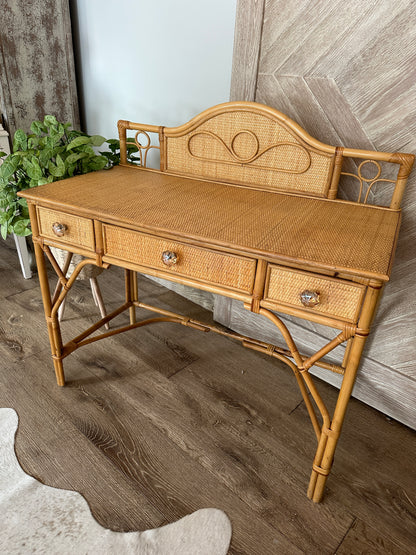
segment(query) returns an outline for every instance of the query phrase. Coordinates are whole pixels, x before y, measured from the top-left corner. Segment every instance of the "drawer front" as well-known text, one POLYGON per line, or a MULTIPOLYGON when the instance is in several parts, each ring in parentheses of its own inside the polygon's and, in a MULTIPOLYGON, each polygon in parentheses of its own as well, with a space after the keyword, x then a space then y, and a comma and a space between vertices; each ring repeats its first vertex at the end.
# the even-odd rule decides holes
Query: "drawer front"
POLYGON ((47 239, 51 239, 57 242, 84 248, 94 251, 95 247, 94 238, 94 230, 93 221, 89 219, 68 214, 62 212, 41 207, 37 207, 38 214, 39 230, 40 234, 47 239), (64 226, 63 235, 59 236, 53 230, 53 225, 57 223, 64 226))
POLYGON ((256 264, 255 260, 235 255, 230 255, 149 235, 104 224, 104 250, 106 255, 168 273, 191 278, 208 283, 221 285, 248 293, 252 293, 256 264), (161 254, 165 251, 170 251, 176 253, 177 261, 174 265, 168 266, 163 263, 161 254))
POLYGON ((269 265, 264 300, 273 301, 299 308, 312 313, 320 313, 354 323, 357 322, 365 291, 365 286, 341 281, 335 278, 326 277, 301 271, 297 271, 274 265, 269 265), (303 291, 313 291, 319 293, 319 304, 312 307, 305 307, 301 301, 300 296, 303 291))

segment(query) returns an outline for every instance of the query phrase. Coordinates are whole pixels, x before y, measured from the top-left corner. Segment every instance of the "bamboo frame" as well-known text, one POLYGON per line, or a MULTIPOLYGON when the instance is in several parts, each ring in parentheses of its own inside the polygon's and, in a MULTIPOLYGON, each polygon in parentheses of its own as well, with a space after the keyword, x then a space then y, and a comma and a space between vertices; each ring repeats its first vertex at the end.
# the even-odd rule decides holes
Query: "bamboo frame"
POLYGON ((346 363, 345 372, 335 409, 330 425, 322 429, 322 433, 315 456, 308 491, 308 497, 315 502, 319 502, 322 498, 325 485, 328 476, 330 472, 336 447, 342 428, 348 404, 352 391, 359 363, 372 320, 374 319, 375 310, 381 291, 381 286, 377 288, 373 287, 369 287, 365 298, 362 313, 358 325, 361 330, 352 340, 351 346, 346 357, 346 363))
MULTIPOLYGON (((226 114, 245 113, 263 117, 266 125, 279 125, 294 138, 293 146, 302 149, 309 158, 308 164, 300 171, 274 167, 266 168, 275 172, 275 190, 287 190, 286 186, 279 187, 280 178, 278 173, 306 174, 310 167, 310 152, 325 156, 330 156, 332 160, 329 173, 323 185, 323 193, 318 195, 332 199, 336 198, 341 175, 348 175, 359 180, 361 190, 364 182, 370 183, 369 189, 377 182, 393 183, 395 185, 390 204, 391 209, 399 209, 408 177, 414 164, 415 155, 407 153, 373 151, 328 145, 311 136, 294 121, 284 114, 268 106, 256 102, 236 101, 217 105, 201 113, 185 124, 175 127, 167 127, 143 124, 122 120, 118 122, 120 145, 121 164, 128 166, 126 152, 127 129, 143 132, 148 137, 148 143, 145 147, 138 144, 139 150, 144 149, 143 164, 146 168, 148 149, 153 148, 160 149, 161 157, 160 171, 186 176, 192 176, 185 171, 173 171, 168 168, 168 140, 189 135, 187 146, 191 156, 197 157, 191 153, 190 140, 196 135, 204 134, 218 141, 229 153, 229 161, 211 159, 209 154, 203 157, 204 162, 228 164, 232 166, 248 166, 266 152, 281 144, 259 145, 259 140, 253 129, 240 129, 231 139, 230 144, 226 144, 220 135, 199 128, 214 118, 226 114), (396 180, 382 178, 370 180, 365 179, 360 175, 361 163, 357 175, 342 171, 344 158, 356 158, 375 163, 384 162, 399 165, 396 180), (258 144, 255 153, 242 157, 235 152, 234 143, 236 136, 243 133, 252 134, 258 144), (159 146, 152 146, 148 135, 149 131, 159 135, 159 146)), ((246 185, 244 181, 233 179, 231 173, 225 182, 246 185)), ((307 190, 302 190, 302 185, 295 185, 293 191, 302 194, 308 194, 307 190)), ((369 191, 368 189, 363 202, 367 202, 369 191)), ((251 185, 261 189, 261 185, 251 185)), ((196 178, 203 175, 191 175, 196 178)))
MULTIPOLYGON (((169 170, 172 158, 168 140, 185 136, 189 157, 199 159, 192 150, 192 137, 207 136, 218 144, 202 158, 204 164, 217 163, 218 145, 233 158, 224 165, 230 168, 250 167, 250 171, 274 170, 277 182, 289 172, 295 176, 288 197, 297 199, 292 215, 299 210, 300 195, 308 199, 314 196, 326 196, 318 201, 320 210, 334 202, 344 207, 352 203, 335 200, 345 156, 362 159, 357 175, 347 173, 360 181, 360 201, 366 184, 365 203, 373 186, 380 181, 395 184, 389 208, 375 207, 376 215, 385 218, 387 245, 382 264, 366 265, 353 253, 355 264, 344 265, 341 258, 330 261, 320 252, 318 261, 291 254, 288 246, 274 258, 275 251, 262 250, 262 245, 240 247, 232 241, 214 243, 192 234, 182 243, 182 235, 173 227, 160 235, 152 219, 150 228, 114 212, 102 212, 79 203, 79 212, 74 208, 69 211, 74 222, 82 215, 83 226, 74 244, 41 232, 39 222, 43 216, 37 205, 51 209, 65 216, 66 212, 57 199, 32 189, 20 195, 28 198, 36 258, 53 362, 58 386, 66 384, 62 360, 78 348, 120 333, 160 322, 178 323, 205 332, 213 332, 239 341, 244 347, 267 354, 285 363, 293 372, 309 415, 317 442, 307 496, 315 502, 321 501, 341 431, 361 356, 384 281, 388 281, 400 217, 397 213, 414 159, 412 154, 374 152, 327 145, 314 138, 284 114, 265 106, 249 102, 232 102, 213 107, 182 126, 171 128, 119 120, 121 166, 139 169, 127 163, 127 129, 135 130, 142 165, 146 167, 148 151, 152 148, 160 148, 160 170, 142 170, 143 183, 166 181, 164 174, 174 176, 178 188, 187 170, 176 172, 169 170), (147 273, 242 301, 246 309, 270 320, 283 338, 287 349, 144 303, 139 300, 137 272, 147 273), (81 269, 88 263, 105 268, 114 263, 125 269, 125 302, 67 343, 63 343, 58 313, 81 269), (338 335, 311 355, 307 356, 300 353, 288 329, 279 316, 272 311, 292 315, 339 330, 338 335), (234 129, 226 142, 219 133, 200 129, 205 123, 225 114, 235 126, 235 113, 251 114, 266 135, 275 124, 294 140, 284 139, 261 145, 257 133, 258 129, 234 129), (292 297, 280 292, 269 296, 270 276, 280 267, 278 280, 286 281, 286 285, 316 283, 330 299, 327 310, 320 312, 293 302, 292 297), (309 372, 313 365, 342 375, 342 383, 334 411, 330 414, 309 372), (300 153, 307 153, 307 164, 288 172, 286 167, 264 168, 253 165, 259 158, 276 148, 287 147, 289 143, 300 153), (149 256, 153 243, 165 248, 170 240, 182 247, 188 273, 174 272, 160 264, 160 253, 149 256), (323 156, 322 174, 317 192, 308 194, 296 177, 310 172, 314 155, 323 156), (70 278, 66 277, 71 254, 61 270, 49 248, 50 243, 87 256, 75 268, 70 278), (129 314, 129 324, 91 336, 126 310, 129 314), (396 181, 382 179, 380 161, 399 164, 396 181), (336 365, 323 358, 343 342, 347 343, 342 363, 336 365), (51 297, 45 261, 47 257, 59 279, 51 297), (255 148, 243 153, 236 146, 242 135, 250 138, 255 148), (374 178, 366 179, 360 169, 370 161, 378 169, 374 178), (233 270, 236 256, 253 268, 248 278, 242 269, 233 270), (158 315, 142 320, 137 318, 137 309, 147 310, 158 315), (159 147, 151 144, 149 133, 159 134, 159 147), (89 232, 88 241, 81 247, 83 229, 89 232), (242 275, 248 280, 240 290, 237 283, 242 275), (141 132, 148 139, 142 145, 137 138, 141 132), (197 251, 203 256, 192 259, 191 253, 197 251), (109 225, 117 231, 111 235, 106 231, 109 225), (131 251, 126 236, 134 238, 131 251), (221 266, 207 277, 207 270, 221 266), (143 244, 135 242, 139 236, 145 239, 143 244), (348 288, 356 292, 348 297, 348 288), (126 228, 128 233, 117 233, 126 228)), ((212 186, 222 181, 201 174, 186 182, 186 186, 202 187, 208 181, 212 186)), ((236 184, 263 191, 261 185, 241 182, 230 174, 227 184, 236 184)), ((131 171, 120 167, 122 182, 126 185, 131 179, 131 171)), ((307 214, 306 207, 302 212, 302 226, 307 214)), ((284 217, 288 218, 286 198, 284 217)), ((91 184, 94 178, 84 177, 91 184)), ((263 239, 268 231, 262 228, 263 239)), ((349 252, 345 245, 339 250, 349 252)))
POLYGON ((368 287, 361 316, 357 327, 346 324, 338 335, 313 355, 308 357, 299 353, 296 345, 287 327, 278 316, 267 309, 259 306, 257 302, 261 294, 266 275, 266 264, 260 264, 258 277, 254 288, 253 305, 244 305, 249 309, 267 318, 274 323, 287 345, 288 349, 269 344, 238 333, 207 324, 176 313, 143 303, 138 300, 137 273, 129 269, 125 269, 125 303, 98 321, 80 334, 64 344, 62 340, 58 311, 82 268, 87 264, 98 264, 95 259, 84 259, 77 266, 68 280, 57 264, 48 246, 43 244, 35 235, 34 240, 35 250, 53 360, 58 386, 65 386, 63 359, 79 348, 106 338, 147 325, 163 322, 173 322, 205 332, 213 332, 238 341, 246 348, 265 353, 284 362, 293 371, 312 424, 318 442, 308 494, 313 501, 317 502, 321 500, 326 480, 329 473, 336 445, 342 425, 360 357, 379 293, 379 288, 368 287), (324 402, 308 370, 314 364, 326 369, 343 375, 343 383, 332 419, 324 402), (321 359, 344 341, 352 342, 341 366, 325 362, 321 359), (130 323, 92 337, 90 336, 126 310, 130 313, 130 323), (45 257, 49 259, 58 278, 58 283, 53 297, 51 297, 46 269, 45 257), (162 316, 136 321, 136 308, 147 310, 162 316), (322 418, 320 423, 313 402, 322 418))

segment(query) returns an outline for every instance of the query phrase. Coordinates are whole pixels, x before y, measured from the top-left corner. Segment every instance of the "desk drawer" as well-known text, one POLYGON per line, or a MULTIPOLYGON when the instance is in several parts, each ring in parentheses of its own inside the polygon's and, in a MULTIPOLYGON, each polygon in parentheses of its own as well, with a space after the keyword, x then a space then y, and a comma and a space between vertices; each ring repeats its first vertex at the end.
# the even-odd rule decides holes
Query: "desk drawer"
POLYGON ((104 247, 105 255, 146 267, 167 272, 168 274, 182 276, 195 279, 207 283, 216 284, 247 293, 252 293, 256 264, 255 260, 235 255, 225 254, 200 247, 196 247, 178 242, 104 224, 104 247), (162 254, 165 250, 177 254, 177 262, 169 267, 162 261, 162 254))
POLYGON ((266 301, 280 303, 298 308, 313 313, 320 313, 353 323, 357 322, 365 291, 365 286, 336 279, 306 272, 292 270, 281 266, 270 265, 268 269, 264 298, 266 301), (304 306, 301 300, 301 294, 305 291, 315 292, 319 294, 319 304, 311 307, 304 306))
POLYGON ((89 219, 41 207, 37 208, 40 235, 48 239, 51 239, 62 244, 68 244, 68 246, 76 246, 88 249, 94 251, 95 247, 94 238, 94 230, 93 221, 89 219), (60 228, 58 227, 54 229, 54 224, 60 224, 60 228))

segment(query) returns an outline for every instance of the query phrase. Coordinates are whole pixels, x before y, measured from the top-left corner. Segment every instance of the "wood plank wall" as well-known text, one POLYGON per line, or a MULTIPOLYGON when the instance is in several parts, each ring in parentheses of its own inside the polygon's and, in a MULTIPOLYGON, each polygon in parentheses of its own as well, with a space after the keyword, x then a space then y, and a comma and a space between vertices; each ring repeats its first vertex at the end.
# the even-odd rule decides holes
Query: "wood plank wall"
MULTIPOLYGON (((237 11, 231 100, 254 100, 277 108, 295 120, 312 135, 325 142, 359 148, 416 153, 416 11, 414 0, 363 2, 358 0, 323 2, 308 0, 238 0, 237 11)), ((373 332, 366 349, 354 394, 360 399, 416 429, 416 410, 414 401, 416 393, 416 174, 415 170, 409 181, 403 201, 403 220, 393 273, 380 305, 373 332)), ((238 304, 219 299, 215 306, 216 319, 245 333, 256 322, 245 314, 238 304)), ((307 349, 312 347, 313 331, 328 337, 328 331, 309 323, 290 324, 298 343, 307 349)), ((264 321, 257 325, 259 334, 265 337, 272 335, 272 328, 264 321)), ((344 198, 353 199, 356 191, 346 182, 340 193, 344 198)), ((372 198, 376 202, 386 197, 382 189, 372 198)))

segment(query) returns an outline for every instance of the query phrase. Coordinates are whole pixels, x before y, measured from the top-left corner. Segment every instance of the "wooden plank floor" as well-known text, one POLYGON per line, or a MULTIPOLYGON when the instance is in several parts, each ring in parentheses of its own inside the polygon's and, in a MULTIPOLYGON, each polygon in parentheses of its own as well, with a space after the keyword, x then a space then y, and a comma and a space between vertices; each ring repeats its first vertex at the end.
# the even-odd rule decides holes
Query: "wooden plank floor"
MULTIPOLYGON (((23 469, 46 484, 78 491, 86 498, 96 519, 104 526, 118 531, 141 530, 172 522, 200 508, 213 507, 225 510, 234 528, 230 554, 258 555, 284 553, 348 554, 367 553, 414 553, 416 544, 416 433, 355 400, 351 402, 323 504, 316 505, 307 499, 306 492, 315 445, 314 435, 294 379, 282 363, 248 350, 226 338, 167 323, 142 328, 80 349, 65 361, 67 386, 59 389, 55 383, 37 279, 22 279, 12 242, 0 242, 0 406, 13 408, 19 413, 20 423, 15 448, 23 469)), ((210 322, 211 313, 143 277, 139 277, 140 296, 142 300, 210 322)), ((95 320, 97 313, 87 282, 77 282, 66 308, 63 332, 71 330, 73 335, 95 320)), ((109 311, 123 302, 123 273, 114 267, 98 278, 109 311)), ((325 383, 318 384, 330 405, 335 401, 335 390, 325 383)))

